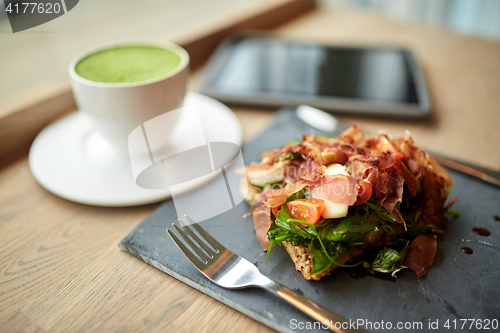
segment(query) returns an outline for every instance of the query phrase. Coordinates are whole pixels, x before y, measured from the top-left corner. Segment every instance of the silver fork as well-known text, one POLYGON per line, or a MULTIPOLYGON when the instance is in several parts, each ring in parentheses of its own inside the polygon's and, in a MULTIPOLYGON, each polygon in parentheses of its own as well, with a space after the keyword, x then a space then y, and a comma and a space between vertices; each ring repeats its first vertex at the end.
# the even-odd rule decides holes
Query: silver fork
POLYGON ((280 284, 261 274, 257 267, 247 260, 233 253, 219 243, 195 222, 185 215, 185 217, 202 237, 203 242, 190 227, 180 219, 181 226, 190 235, 192 239, 180 228, 176 225, 172 224, 174 228, 189 246, 191 250, 172 232, 168 228, 166 231, 178 247, 191 262, 195 266, 211 281, 224 288, 233 289, 256 287, 262 288, 279 296, 303 312, 336 332, 369 332, 362 328, 351 328, 350 321, 337 314, 280 284))

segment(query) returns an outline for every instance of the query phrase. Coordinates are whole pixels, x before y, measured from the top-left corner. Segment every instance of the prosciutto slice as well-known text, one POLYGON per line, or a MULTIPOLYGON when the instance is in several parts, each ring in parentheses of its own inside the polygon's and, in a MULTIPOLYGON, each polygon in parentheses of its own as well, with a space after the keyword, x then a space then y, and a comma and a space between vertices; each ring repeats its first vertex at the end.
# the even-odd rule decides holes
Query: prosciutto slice
POLYGON ((359 185, 358 184, 358 178, 344 175, 338 175, 334 176, 328 176, 324 177, 327 182, 322 185, 318 186, 312 187, 310 191, 314 196, 336 203, 351 205, 351 206, 355 203, 357 198, 359 185))
POLYGON ((384 201, 382 205, 392 217, 399 223, 403 223, 405 222, 403 217, 400 211, 396 206, 396 203, 401 200, 397 197, 395 196, 385 200, 384 201))
POLYGON ((437 240, 435 235, 419 235, 409 246, 405 258, 402 264, 403 265, 408 267, 414 271, 420 276, 426 275, 426 270, 432 265, 437 249, 437 240))
MULTIPOLYGON (((384 206, 391 216, 399 223, 405 223, 402 215, 396 207, 396 203, 402 201, 404 179, 401 170, 406 171, 405 176, 410 182, 413 191, 417 194, 420 189, 420 184, 413 175, 404 165, 395 154, 369 148, 366 148, 364 153, 368 155, 357 154, 350 157, 348 163, 348 169, 353 176, 359 177, 373 186, 376 201, 384 206)), ((393 148, 392 144, 388 143, 386 137, 382 136, 386 139, 384 142, 393 148)))
POLYGON ((398 175, 392 176, 386 172, 381 172, 377 169, 373 168, 366 171, 363 179, 367 181, 378 191, 377 200, 380 202, 384 201, 387 198, 399 192, 402 194, 403 185, 402 180, 398 181, 398 175))
POLYGON ((302 163, 299 169, 299 173, 300 179, 308 180, 309 181, 313 182, 318 180, 322 177, 323 177, 325 170, 325 166, 323 166, 319 164, 314 161, 309 160, 303 163, 302 163))
POLYGON ((444 232, 445 224, 443 218, 445 210, 444 205, 453 185, 453 180, 446 169, 441 166, 430 157, 425 172, 425 176, 423 182, 424 195, 421 204, 423 222, 430 227, 433 232, 442 233, 444 232))
POLYGON ((403 162, 398 159, 397 160, 396 165, 397 169, 402 177, 408 188, 410 192, 413 196, 417 196, 421 191, 421 187, 420 182, 410 171, 403 162))
POLYGON ((351 144, 356 145, 365 145, 366 143, 367 136, 364 132, 359 126, 355 125, 353 125, 342 133, 339 138, 344 141, 351 144))
POLYGON ((400 144, 400 152, 404 155, 404 159, 408 168, 417 179, 420 180, 424 177, 426 168, 428 163, 427 156, 422 148, 415 144, 408 131, 400 144))
POLYGON ((261 245, 264 250, 268 250, 270 242, 268 238, 267 233, 268 232, 272 222, 271 219, 271 209, 264 205, 260 205, 253 210, 253 217, 254 227, 256 234, 256 236, 261 245))
POLYGON ((276 189, 271 191, 266 194, 266 199, 267 199, 264 203, 266 206, 271 208, 278 207, 285 203, 286 203, 288 195, 289 195, 287 189, 285 188, 281 188, 283 189, 276 189))
POLYGON ((305 180, 310 182, 314 182, 319 180, 324 175, 325 167, 319 164, 312 160, 306 160, 308 161, 300 160, 293 160, 286 166, 284 174, 284 178, 286 183, 293 183, 299 180, 305 180))

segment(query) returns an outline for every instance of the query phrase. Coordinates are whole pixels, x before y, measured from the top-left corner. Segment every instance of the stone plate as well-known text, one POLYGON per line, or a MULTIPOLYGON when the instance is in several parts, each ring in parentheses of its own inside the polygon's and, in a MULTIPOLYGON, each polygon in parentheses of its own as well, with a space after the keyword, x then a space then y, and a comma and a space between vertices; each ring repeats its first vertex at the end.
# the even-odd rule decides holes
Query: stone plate
MULTIPOLYGON (((384 332, 390 322, 393 331, 402 332, 449 331, 471 332, 484 330, 469 321, 462 329, 463 319, 481 319, 484 327, 486 318, 500 320, 500 223, 493 219, 493 215, 500 215, 500 189, 494 186, 458 172, 449 170, 456 183, 449 198, 460 196, 454 207, 461 215, 449 223, 447 232, 438 242, 438 249, 433 265, 423 278, 410 271, 401 272, 395 282, 368 276, 356 280, 347 272, 341 269, 334 270, 331 275, 319 281, 307 281, 295 269, 285 250, 277 245, 273 250, 269 262, 265 265, 265 254, 256 238, 251 217, 241 218, 250 208, 244 202, 223 214, 199 224, 230 250, 253 262, 263 274, 343 316, 354 321, 363 320, 367 329, 373 332, 384 332), (482 227, 492 231, 489 237, 478 236, 471 229, 475 227, 482 227), (475 253, 468 255, 460 249, 465 246, 471 247, 475 253), (396 329, 399 322, 413 327, 409 329, 396 329), (421 323, 423 329, 418 329, 415 323, 421 323), (448 322, 450 329, 443 326, 448 322)), ((161 205, 119 244, 120 248, 166 273, 268 326, 280 332, 298 332, 325 331, 321 328, 309 329, 313 321, 292 306, 261 289, 227 290, 219 287, 208 280, 184 257, 164 230, 178 220, 172 199, 161 205)), ((242 148, 245 164, 258 160, 261 153, 265 150, 278 147, 292 139, 314 130, 300 120, 291 109, 279 111, 272 125, 242 148)), ((498 322, 489 324, 490 329, 498 328, 498 322)))

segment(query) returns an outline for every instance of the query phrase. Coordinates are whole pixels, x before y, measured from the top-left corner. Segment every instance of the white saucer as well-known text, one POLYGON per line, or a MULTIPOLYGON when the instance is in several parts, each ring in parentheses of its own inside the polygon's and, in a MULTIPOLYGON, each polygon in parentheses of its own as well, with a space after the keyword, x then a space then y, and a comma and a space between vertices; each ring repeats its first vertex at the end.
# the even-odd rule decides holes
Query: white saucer
MULTIPOLYGON (((160 201, 172 197, 169 189, 143 189, 136 185, 129 158, 119 155, 96 133, 92 129, 85 116, 78 112, 65 117, 48 126, 38 134, 30 149, 29 162, 32 173, 37 181, 47 190, 63 198, 80 203, 99 206, 130 206, 146 204, 160 201)), ((241 146, 242 138, 242 130, 238 119, 232 111, 225 105, 209 97, 195 93, 188 93, 185 98, 184 105, 196 108, 202 125, 207 142, 231 142, 241 146)), ((190 132, 192 122, 187 119, 181 118, 173 135, 190 132)), ((171 142, 181 142, 174 137, 171 142)))

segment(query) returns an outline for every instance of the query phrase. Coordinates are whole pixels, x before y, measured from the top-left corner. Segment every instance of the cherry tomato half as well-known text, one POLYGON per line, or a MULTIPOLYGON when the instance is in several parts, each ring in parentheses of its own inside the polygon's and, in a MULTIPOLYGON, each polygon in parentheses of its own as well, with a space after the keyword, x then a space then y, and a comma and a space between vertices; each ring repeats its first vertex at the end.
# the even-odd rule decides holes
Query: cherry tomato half
POLYGON ((271 208, 272 213, 274 217, 277 217, 277 215, 281 207, 282 206, 277 206, 279 207, 275 207, 271 208))
POLYGON ((320 199, 297 199, 290 202, 286 203, 287 207, 289 210, 292 218, 299 220, 304 221, 311 224, 315 224, 321 218, 324 208, 324 200, 320 199))

